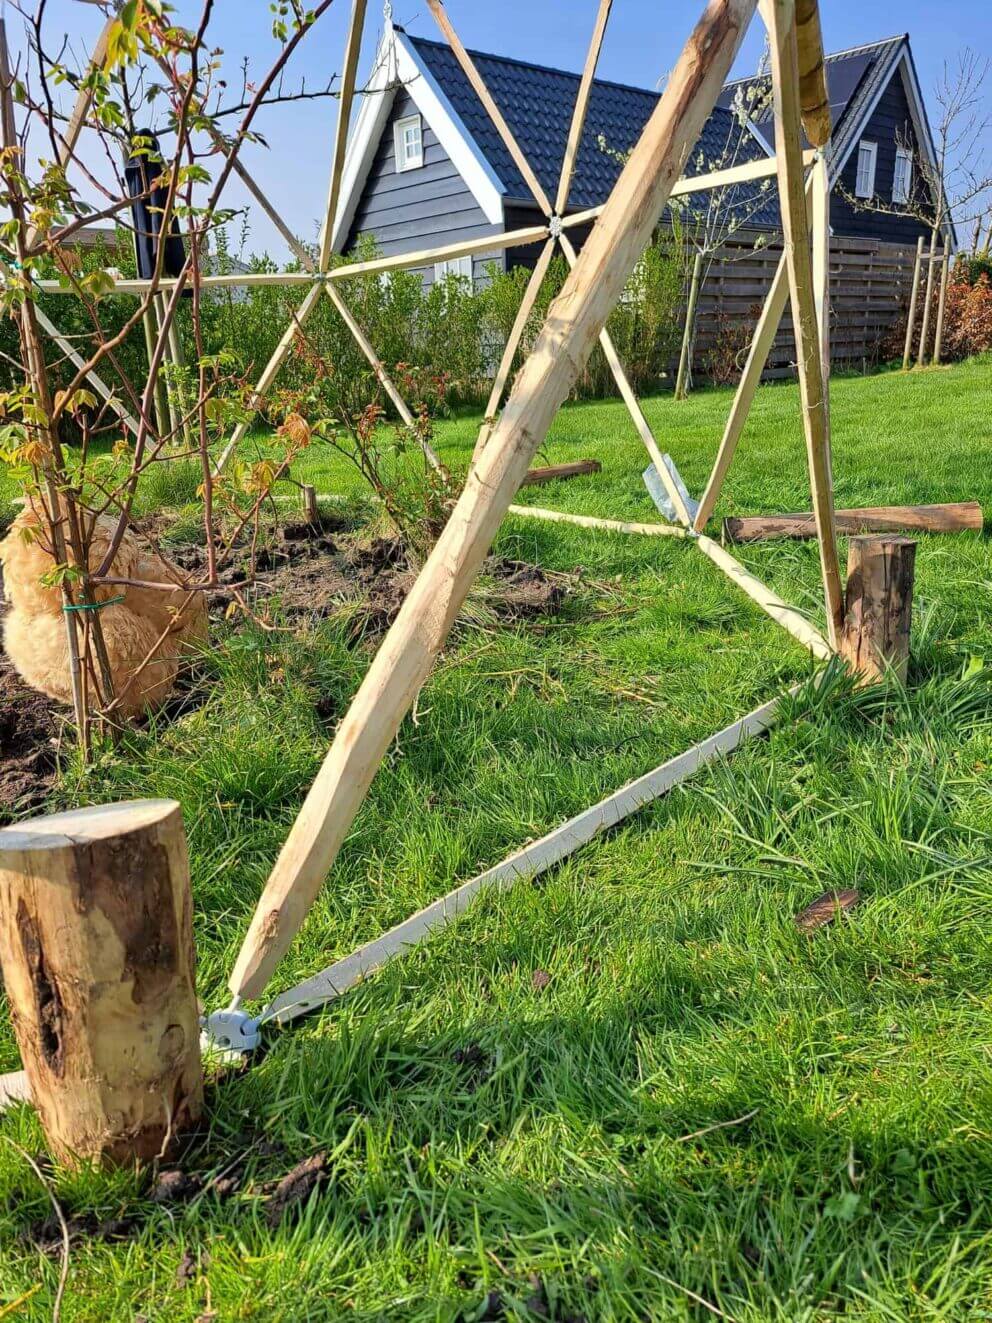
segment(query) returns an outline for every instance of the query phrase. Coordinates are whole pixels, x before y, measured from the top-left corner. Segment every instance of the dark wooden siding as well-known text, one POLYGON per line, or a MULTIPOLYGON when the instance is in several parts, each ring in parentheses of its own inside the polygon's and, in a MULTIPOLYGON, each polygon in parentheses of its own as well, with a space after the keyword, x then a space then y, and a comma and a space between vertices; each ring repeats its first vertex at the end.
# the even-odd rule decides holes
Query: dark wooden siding
MULTIPOLYGON (((918 144, 901 73, 897 68, 858 139, 877 143, 875 194, 884 205, 891 207, 897 145, 907 145, 916 153, 918 144)), ((927 228, 910 215, 887 214, 855 208, 845 195, 855 196, 859 143, 855 144, 831 199, 831 226, 836 235, 876 238, 897 243, 913 243, 927 228)), ((923 185, 914 166, 913 189, 921 189, 923 185)))
MULTIPOLYGON (((366 180, 344 251, 349 252, 361 234, 371 234, 384 255, 393 255, 501 232, 502 227, 490 224, 426 120, 422 118, 424 166, 400 174, 395 171, 393 129, 395 121, 418 110, 408 92, 400 90, 396 98, 366 180)), ((485 266, 494 261, 503 266, 502 251, 475 255, 472 268, 476 282, 485 278, 485 266)), ((434 267, 421 268, 426 285, 434 281, 434 267)))

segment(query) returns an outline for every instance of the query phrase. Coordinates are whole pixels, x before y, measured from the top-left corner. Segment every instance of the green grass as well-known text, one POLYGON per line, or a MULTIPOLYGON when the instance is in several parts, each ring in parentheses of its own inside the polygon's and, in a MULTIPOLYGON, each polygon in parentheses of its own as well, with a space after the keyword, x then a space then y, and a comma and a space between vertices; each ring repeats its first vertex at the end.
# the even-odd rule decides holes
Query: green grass
MULTIPOLYGON (((131 1175, 57 1174, 54 1188, 67 1213, 138 1217, 132 1240, 74 1245, 65 1320, 224 1319, 476 1319, 496 1291, 509 1318, 539 1318, 535 1274, 556 1319, 694 1319, 768 1320, 957 1320, 992 1317, 992 1072, 989 1055, 992 768, 992 555, 984 537, 920 538, 912 684, 854 695, 840 679, 800 697, 776 729, 535 882, 483 900, 456 924, 314 1018, 268 1036, 269 1052, 212 1089, 209 1130, 190 1162, 206 1175, 248 1154, 242 1192, 222 1205, 209 1193, 185 1208, 159 1208, 131 1175), (295 1222, 269 1229, 258 1187, 320 1148, 331 1153, 331 1178, 295 1222), (849 918, 806 938, 791 917, 823 889, 856 886, 863 900, 849 918), (176 1282, 185 1252, 203 1255, 193 1281, 176 1282)), ((688 545, 514 521, 500 532, 499 551, 583 576, 560 618, 527 627, 460 630, 399 736, 301 937, 279 970, 274 990, 311 973, 519 845, 810 673, 805 654, 688 545)), ((66 776, 55 803, 169 794, 182 800, 191 846, 201 995, 215 1006, 258 893, 332 732, 315 707, 342 712, 369 659, 326 622, 291 635, 239 631, 210 653, 210 701, 171 727, 133 733, 118 758, 66 776)), ((838 380, 832 400, 838 504, 992 499, 987 423, 992 367, 987 360, 931 373, 838 380)), ((641 449, 620 406, 607 402, 564 409, 545 448, 549 461, 596 456, 603 474, 524 493, 522 500, 588 513, 650 520, 641 449)), ((718 513, 802 509, 808 502, 796 388, 762 389, 718 513)), ((41 1283, 14 1318, 49 1318, 58 1268, 17 1237, 48 1210, 45 1193, 19 1154, 0 1141, 0 1307, 41 1283)), ((649 399, 645 411, 694 492, 705 482, 730 396, 706 390, 684 405, 649 399)), ((806 544, 746 548, 747 564, 820 620, 816 552, 806 544)), ((466 416, 440 426, 440 453, 454 467, 467 461, 477 422, 466 416)), ((357 491, 340 460, 312 453, 306 469, 323 491, 357 491)), ((0 1133, 35 1152, 42 1142, 34 1117, 22 1108, 3 1118, 0 1133)), ((17 1063, 5 1028, 0 1070, 17 1063)))

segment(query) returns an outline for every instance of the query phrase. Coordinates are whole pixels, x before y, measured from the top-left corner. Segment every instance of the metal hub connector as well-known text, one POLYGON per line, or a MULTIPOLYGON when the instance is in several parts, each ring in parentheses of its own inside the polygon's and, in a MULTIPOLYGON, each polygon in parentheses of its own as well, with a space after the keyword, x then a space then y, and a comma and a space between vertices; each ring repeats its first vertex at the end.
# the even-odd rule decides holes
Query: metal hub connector
POLYGON ((229 1008, 200 1017, 201 1035, 201 1046, 206 1051, 240 1054, 251 1052, 260 1044, 260 1018, 250 1016, 233 1003, 229 1008))
POLYGON ((562 218, 558 215, 552 215, 549 219, 548 224, 549 234, 552 239, 559 239, 562 233, 562 218))

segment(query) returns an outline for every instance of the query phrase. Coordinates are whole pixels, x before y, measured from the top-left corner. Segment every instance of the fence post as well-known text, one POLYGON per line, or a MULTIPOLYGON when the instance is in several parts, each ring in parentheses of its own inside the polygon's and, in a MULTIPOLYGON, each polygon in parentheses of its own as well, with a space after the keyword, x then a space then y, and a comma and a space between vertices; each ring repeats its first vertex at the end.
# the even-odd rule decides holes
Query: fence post
POLYGON ((189 869, 180 805, 165 799, 100 806, 37 818, 0 831, 0 957, 17 1040, 34 1104, 55 1157, 70 1164, 93 1161, 113 1166, 153 1160, 167 1149, 173 1137, 200 1117, 203 1101, 189 869))
POLYGON ((950 251, 945 242, 945 247, 942 266, 933 359, 935 366, 941 362, 946 303, 950 264, 950 251))

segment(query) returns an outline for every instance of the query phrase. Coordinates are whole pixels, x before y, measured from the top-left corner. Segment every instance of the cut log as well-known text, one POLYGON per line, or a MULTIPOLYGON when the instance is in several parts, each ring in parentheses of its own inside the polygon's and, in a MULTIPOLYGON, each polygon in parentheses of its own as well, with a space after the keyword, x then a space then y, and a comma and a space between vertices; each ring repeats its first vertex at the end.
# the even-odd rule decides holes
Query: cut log
POLYGON ((537 468, 529 470, 524 477, 521 486, 540 485, 553 481, 601 472, 602 466, 599 461, 589 459, 570 463, 537 468))
POLYGON ((30 1092, 54 1156, 69 1164, 94 1161, 110 1166, 152 1160, 167 1149, 172 1138, 200 1118, 203 1100, 188 858, 180 808, 174 801, 154 800, 90 808, 39 818, 0 831, 0 958, 16 1036, 30 1092))
POLYGON ((894 537, 853 537, 849 544, 848 572, 845 618, 840 641, 839 653, 863 684, 870 684, 892 672, 904 683, 908 669, 916 543, 909 539, 894 537))
MULTIPOLYGON (((837 532, 845 535, 870 533, 920 531, 940 533, 967 531, 981 531, 983 527, 983 511, 978 501, 916 506, 869 507, 857 509, 839 509, 834 512, 837 532)), ((767 516, 729 517, 724 519, 722 532, 723 542, 740 543, 786 538, 797 540, 813 539, 816 535, 815 516, 810 512, 767 516)))

